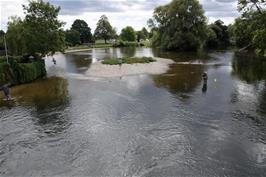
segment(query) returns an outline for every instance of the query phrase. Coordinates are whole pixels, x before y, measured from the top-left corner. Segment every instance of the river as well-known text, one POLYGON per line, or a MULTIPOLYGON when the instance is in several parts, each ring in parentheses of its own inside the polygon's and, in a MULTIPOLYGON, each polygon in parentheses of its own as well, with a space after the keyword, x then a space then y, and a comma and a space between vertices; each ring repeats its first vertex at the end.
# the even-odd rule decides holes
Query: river
POLYGON ((12 95, 17 98, 15 102, 0 102, 0 176, 110 176, 114 177, 125 176, 165 177, 170 176, 194 176, 211 177, 218 176, 249 177, 253 176, 260 177, 266 177, 266 62, 256 60, 251 57, 238 57, 231 51, 211 51, 203 54, 166 52, 148 48, 123 48, 121 49, 97 49, 71 54, 57 54, 53 57, 58 61, 54 66, 51 56, 46 59, 48 79, 12 88, 12 95), (83 74, 90 68, 91 64, 99 59, 105 59, 113 56, 117 57, 124 56, 153 56, 174 59, 177 63, 172 65, 167 73, 160 75, 144 75, 127 76, 119 78, 103 78, 87 77, 83 74), (209 77, 208 83, 204 85, 201 78, 202 72, 207 72, 209 77))

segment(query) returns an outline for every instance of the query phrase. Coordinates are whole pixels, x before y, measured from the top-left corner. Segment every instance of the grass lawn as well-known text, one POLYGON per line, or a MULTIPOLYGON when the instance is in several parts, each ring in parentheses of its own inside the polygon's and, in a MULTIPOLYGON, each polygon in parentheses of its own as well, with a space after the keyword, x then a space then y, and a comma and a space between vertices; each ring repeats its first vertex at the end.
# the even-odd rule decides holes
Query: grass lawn
POLYGON ((112 47, 113 45, 109 43, 109 44, 100 43, 96 43, 90 46, 86 45, 80 45, 72 47, 70 47, 66 50, 73 50, 84 49, 99 48, 103 48, 112 47))
POLYGON ((151 57, 125 57, 121 58, 113 58, 102 61, 103 64, 110 65, 119 65, 120 63, 121 60, 122 62, 122 64, 127 64, 142 63, 146 63, 155 62, 156 60, 151 57))

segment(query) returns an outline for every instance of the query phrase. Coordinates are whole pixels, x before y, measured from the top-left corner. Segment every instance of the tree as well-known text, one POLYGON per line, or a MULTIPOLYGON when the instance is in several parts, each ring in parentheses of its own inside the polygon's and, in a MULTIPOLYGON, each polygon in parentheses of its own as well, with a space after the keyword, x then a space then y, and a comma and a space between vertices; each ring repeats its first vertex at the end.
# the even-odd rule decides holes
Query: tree
POLYGON ((107 42, 107 40, 109 40, 114 37, 115 33, 115 31, 111 25, 107 17, 108 16, 102 15, 97 23, 97 25, 94 35, 96 39, 104 39, 105 41, 105 45, 107 42))
POLYGON ((143 32, 142 31, 138 31, 136 33, 138 43, 139 42, 141 41, 139 40, 145 39, 145 36, 143 32))
POLYGON ((230 44, 228 28, 225 24, 224 26, 224 22, 220 20, 218 20, 208 26, 208 36, 207 45, 209 48, 222 47, 226 47, 230 44), (211 34, 214 32, 216 34, 211 34), (214 37, 215 35, 215 39, 214 37))
POLYGON ((153 41, 152 40, 153 44, 159 45, 163 48, 169 50, 196 50, 203 47, 207 36, 206 33, 207 28, 206 21, 206 17, 204 16, 204 12, 202 7, 197 0, 172 0, 172 2, 166 5, 157 7, 153 14, 153 22, 149 21, 149 25, 154 27, 152 28, 157 31, 156 35, 157 35, 155 39, 159 41, 153 41))
POLYGON ((121 39, 125 41, 136 41, 136 35, 134 29, 130 26, 126 26, 128 27, 123 28, 120 35, 121 39))
POLYGON ((26 53, 27 53, 27 51, 25 41, 25 31, 24 22, 19 17, 15 16, 14 16, 10 18, 8 24, 8 29, 6 35, 6 39, 8 48, 8 52, 13 55, 22 55, 26 53))
POLYGON ((243 11, 244 13, 249 12, 253 10, 254 10, 254 8, 260 13, 262 13, 262 7, 266 5, 266 0, 238 0, 238 7, 239 11, 243 11))
POLYGON ((137 31, 136 34, 138 43, 139 42, 141 41, 139 40, 147 40, 145 39, 149 38, 149 33, 145 27, 143 27, 141 31, 137 31))
POLYGON ((243 19, 240 17, 235 20, 234 27, 233 31, 236 44, 237 47, 242 47, 249 46, 251 43, 253 37, 252 33, 253 29, 251 28, 250 24, 252 20, 247 18, 243 19), (243 30, 244 29, 246 30, 243 30))
POLYGON ((266 57, 266 44, 265 46, 266 38, 266 34, 265 36, 266 28, 266 10, 261 7, 266 7, 266 1, 264 0, 240 0, 238 1, 239 7, 239 11, 243 11, 242 16, 236 19, 235 22, 233 29, 234 29, 234 37, 236 41, 236 45, 239 47, 245 47, 240 50, 242 50, 250 48, 251 49, 255 49, 255 51, 257 55, 266 57))
POLYGON ((88 27, 88 24, 83 20, 77 19, 77 21, 76 19, 72 25, 71 29, 74 30, 78 31, 80 34, 80 39, 81 43, 87 43, 92 41, 92 35, 90 27, 88 27))
POLYGON ((142 30, 141 30, 144 36, 143 40, 144 39, 150 38, 149 37, 149 33, 145 27, 143 27, 142 30))
POLYGON ((213 48, 217 47, 218 43, 216 32, 209 26, 208 25, 207 34, 207 39, 206 44, 208 48, 213 48))
POLYGON ((4 42, 4 38, 5 32, 2 30, 0 30, 0 50, 4 50, 5 49, 4 42))
POLYGON ((80 33, 77 31, 72 29, 70 30, 66 30, 65 32, 65 36, 67 44, 71 46, 74 46, 81 43, 80 40, 80 33))
POLYGON ((33 55, 37 53, 43 56, 49 54, 53 54, 57 51, 63 51, 65 46, 65 41, 64 34, 62 28, 64 23, 58 20, 58 15, 61 7, 56 7, 52 5, 48 2, 44 2, 43 0, 37 0, 35 1, 30 1, 28 6, 23 5, 25 15, 25 19, 22 23, 24 28, 22 36, 24 36, 26 49, 26 53, 33 55))

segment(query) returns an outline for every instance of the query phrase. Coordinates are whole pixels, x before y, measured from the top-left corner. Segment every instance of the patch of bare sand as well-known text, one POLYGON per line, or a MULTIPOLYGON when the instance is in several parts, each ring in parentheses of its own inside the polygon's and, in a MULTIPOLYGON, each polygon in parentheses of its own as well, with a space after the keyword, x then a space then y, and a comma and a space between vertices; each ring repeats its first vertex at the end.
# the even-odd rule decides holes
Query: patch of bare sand
POLYGON ((142 64, 123 64, 120 69, 120 65, 107 65, 103 64, 99 61, 95 63, 93 63, 86 73, 87 76, 98 77, 118 77, 131 75, 144 74, 150 74, 154 75, 166 73, 169 68, 169 65, 174 63, 174 61, 169 59, 157 58, 153 58, 157 61, 154 62, 142 64))

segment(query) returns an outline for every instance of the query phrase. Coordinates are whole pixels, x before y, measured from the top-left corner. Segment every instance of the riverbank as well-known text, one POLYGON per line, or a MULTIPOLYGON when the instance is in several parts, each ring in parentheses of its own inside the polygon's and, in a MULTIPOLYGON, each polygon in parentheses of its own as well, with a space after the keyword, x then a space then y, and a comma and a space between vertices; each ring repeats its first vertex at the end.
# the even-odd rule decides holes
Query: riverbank
POLYGON ((154 75, 166 73, 169 68, 169 65, 174 63, 174 61, 169 59, 159 58, 153 58, 157 61, 154 62, 141 64, 123 64, 120 69, 120 65, 108 65, 102 64, 102 60, 95 63, 93 63, 86 73, 87 76, 94 77, 118 77, 131 75, 144 74, 150 74, 154 75))

